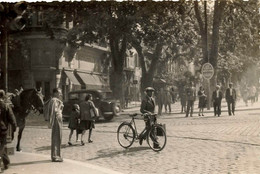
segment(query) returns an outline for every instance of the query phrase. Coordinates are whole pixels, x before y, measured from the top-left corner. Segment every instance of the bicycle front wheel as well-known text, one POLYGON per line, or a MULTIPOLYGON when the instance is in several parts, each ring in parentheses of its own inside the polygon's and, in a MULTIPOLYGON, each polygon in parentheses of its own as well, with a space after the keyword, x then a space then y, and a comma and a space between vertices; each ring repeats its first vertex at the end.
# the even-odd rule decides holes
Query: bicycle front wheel
POLYGON ((147 138, 147 142, 151 149, 157 152, 163 150, 166 144, 167 140, 166 133, 162 126, 158 125, 156 125, 152 126, 152 127, 148 133, 147 138))
POLYGON ((118 142, 123 148, 128 148, 133 144, 135 136, 135 133, 133 128, 130 123, 122 123, 118 128, 117 132, 117 136, 118 142))

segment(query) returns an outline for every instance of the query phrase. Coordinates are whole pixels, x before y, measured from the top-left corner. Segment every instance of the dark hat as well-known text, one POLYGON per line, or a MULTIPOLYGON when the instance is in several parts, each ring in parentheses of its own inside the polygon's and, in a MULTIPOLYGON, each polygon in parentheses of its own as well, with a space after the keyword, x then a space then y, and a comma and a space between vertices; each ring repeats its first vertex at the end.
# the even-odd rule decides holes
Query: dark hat
POLYGON ((147 91, 154 91, 154 88, 150 87, 148 87, 144 90, 147 91))
POLYGON ((79 109, 79 105, 77 104, 73 104, 73 109, 79 109))

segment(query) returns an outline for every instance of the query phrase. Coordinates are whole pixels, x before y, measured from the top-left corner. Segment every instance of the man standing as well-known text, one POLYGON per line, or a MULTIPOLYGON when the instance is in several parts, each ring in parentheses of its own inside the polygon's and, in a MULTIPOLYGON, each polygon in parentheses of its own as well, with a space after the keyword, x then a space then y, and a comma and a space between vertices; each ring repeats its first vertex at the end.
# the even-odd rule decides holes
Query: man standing
POLYGON ((226 99, 228 107, 228 112, 230 117, 231 115, 231 108, 232 110, 233 115, 235 115, 235 108, 236 96, 236 92, 234 88, 233 90, 233 83, 230 83, 229 86, 229 88, 227 88, 226 93, 226 99))
POLYGON ((220 86, 218 85, 217 84, 216 89, 213 93, 212 95, 212 99, 214 110, 214 116, 218 115, 218 118, 221 114, 221 101, 223 96, 221 91, 220 90, 220 86))
MULTIPOLYGON (((151 87, 147 87, 145 91, 146 91, 146 95, 144 99, 142 101, 140 111, 143 114, 153 114, 155 111, 155 104, 154 100, 152 96, 153 96, 154 89, 151 87)), ((145 127, 143 131, 140 133, 139 138, 139 142, 141 146, 142 144, 142 142, 145 138, 147 134, 151 124, 149 117, 145 117, 144 119, 145 123, 145 127)), ((154 148, 159 148, 159 144, 155 142, 154 143, 154 148)))
POLYGON ((4 169, 7 169, 10 162, 8 155, 5 150, 7 134, 8 126, 8 124, 11 124, 12 128, 12 129, 15 133, 17 125, 15 117, 11 108, 9 104, 6 103, 5 98, 5 92, 2 90, 0 90, 0 163, 2 159, 4 165, 4 169))
POLYGON ((62 97, 62 93, 60 88, 54 88, 53 91, 53 96, 50 100, 47 106, 47 116, 50 117, 46 119, 50 121, 50 127, 52 128, 51 143, 51 156, 52 162, 62 162, 63 160, 61 156, 61 152, 62 132, 62 123, 63 125, 62 118, 63 102, 61 101, 62 97))
POLYGON ((190 117, 192 117, 194 105, 194 102, 196 98, 196 92, 194 87, 193 86, 193 82, 191 82, 190 86, 186 89, 186 93, 187 105, 187 109, 186 116, 187 118, 190 113, 190 117))
POLYGON ((158 109, 158 115, 161 115, 162 113, 163 104, 165 103, 164 100, 164 93, 163 88, 160 88, 160 90, 157 94, 157 98, 155 99, 157 99, 158 109))
POLYGON ((164 102, 165 106, 165 111, 167 114, 167 106, 169 109, 169 113, 171 113, 171 107, 172 97, 170 92, 167 88, 164 93, 165 97, 165 104, 164 102))

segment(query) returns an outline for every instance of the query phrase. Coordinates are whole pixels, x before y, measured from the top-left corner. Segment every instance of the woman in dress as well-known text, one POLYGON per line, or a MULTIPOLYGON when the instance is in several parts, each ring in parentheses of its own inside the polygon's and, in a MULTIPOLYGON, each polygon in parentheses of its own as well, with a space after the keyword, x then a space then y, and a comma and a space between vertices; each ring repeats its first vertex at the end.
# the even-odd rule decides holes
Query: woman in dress
MULTIPOLYGON (((74 104, 72 110, 72 111, 69 122, 68 127, 70 130, 69 139, 68 144, 71 145, 72 145, 71 140, 74 130, 76 130, 77 129, 79 125, 78 126, 79 122, 79 117, 80 111, 79 106, 78 104, 74 104)), ((76 131, 76 142, 78 139, 78 134, 76 131)))
POLYGON ((81 103, 80 104, 80 129, 82 130, 81 139, 81 145, 83 145, 85 144, 84 141, 83 141, 86 130, 89 130, 89 134, 88 141, 90 143, 94 142, 91 139, 92 129, 95 128, 95 121, 91 113, 91 110, 97 115, 94 103, 92 101, 92 96, 91 94, 87 94, 84 101, 81 103))
POLYGON ((201 85, 199 92, 198 90, 199 103, 198 108, 199 106, 199 112, 198 116, 204 116, 203 112, 205 107, 206 107, 206 97, 205 92, 203 87, 201 85))

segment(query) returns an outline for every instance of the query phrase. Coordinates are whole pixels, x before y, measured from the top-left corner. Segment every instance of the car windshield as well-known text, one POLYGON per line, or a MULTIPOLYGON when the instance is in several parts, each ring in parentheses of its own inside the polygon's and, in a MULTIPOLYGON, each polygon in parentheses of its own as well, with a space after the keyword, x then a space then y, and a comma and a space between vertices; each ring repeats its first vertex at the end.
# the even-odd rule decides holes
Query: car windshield
POLYGON ((101 92, 102 97, 105 99, 112 99, 113 97, 112 92, 101 92))
POLYGON ((78 100, 78 98, 79 98, 77 93, 72 93, 70 94, 69 95, 69 100, 78 100))

